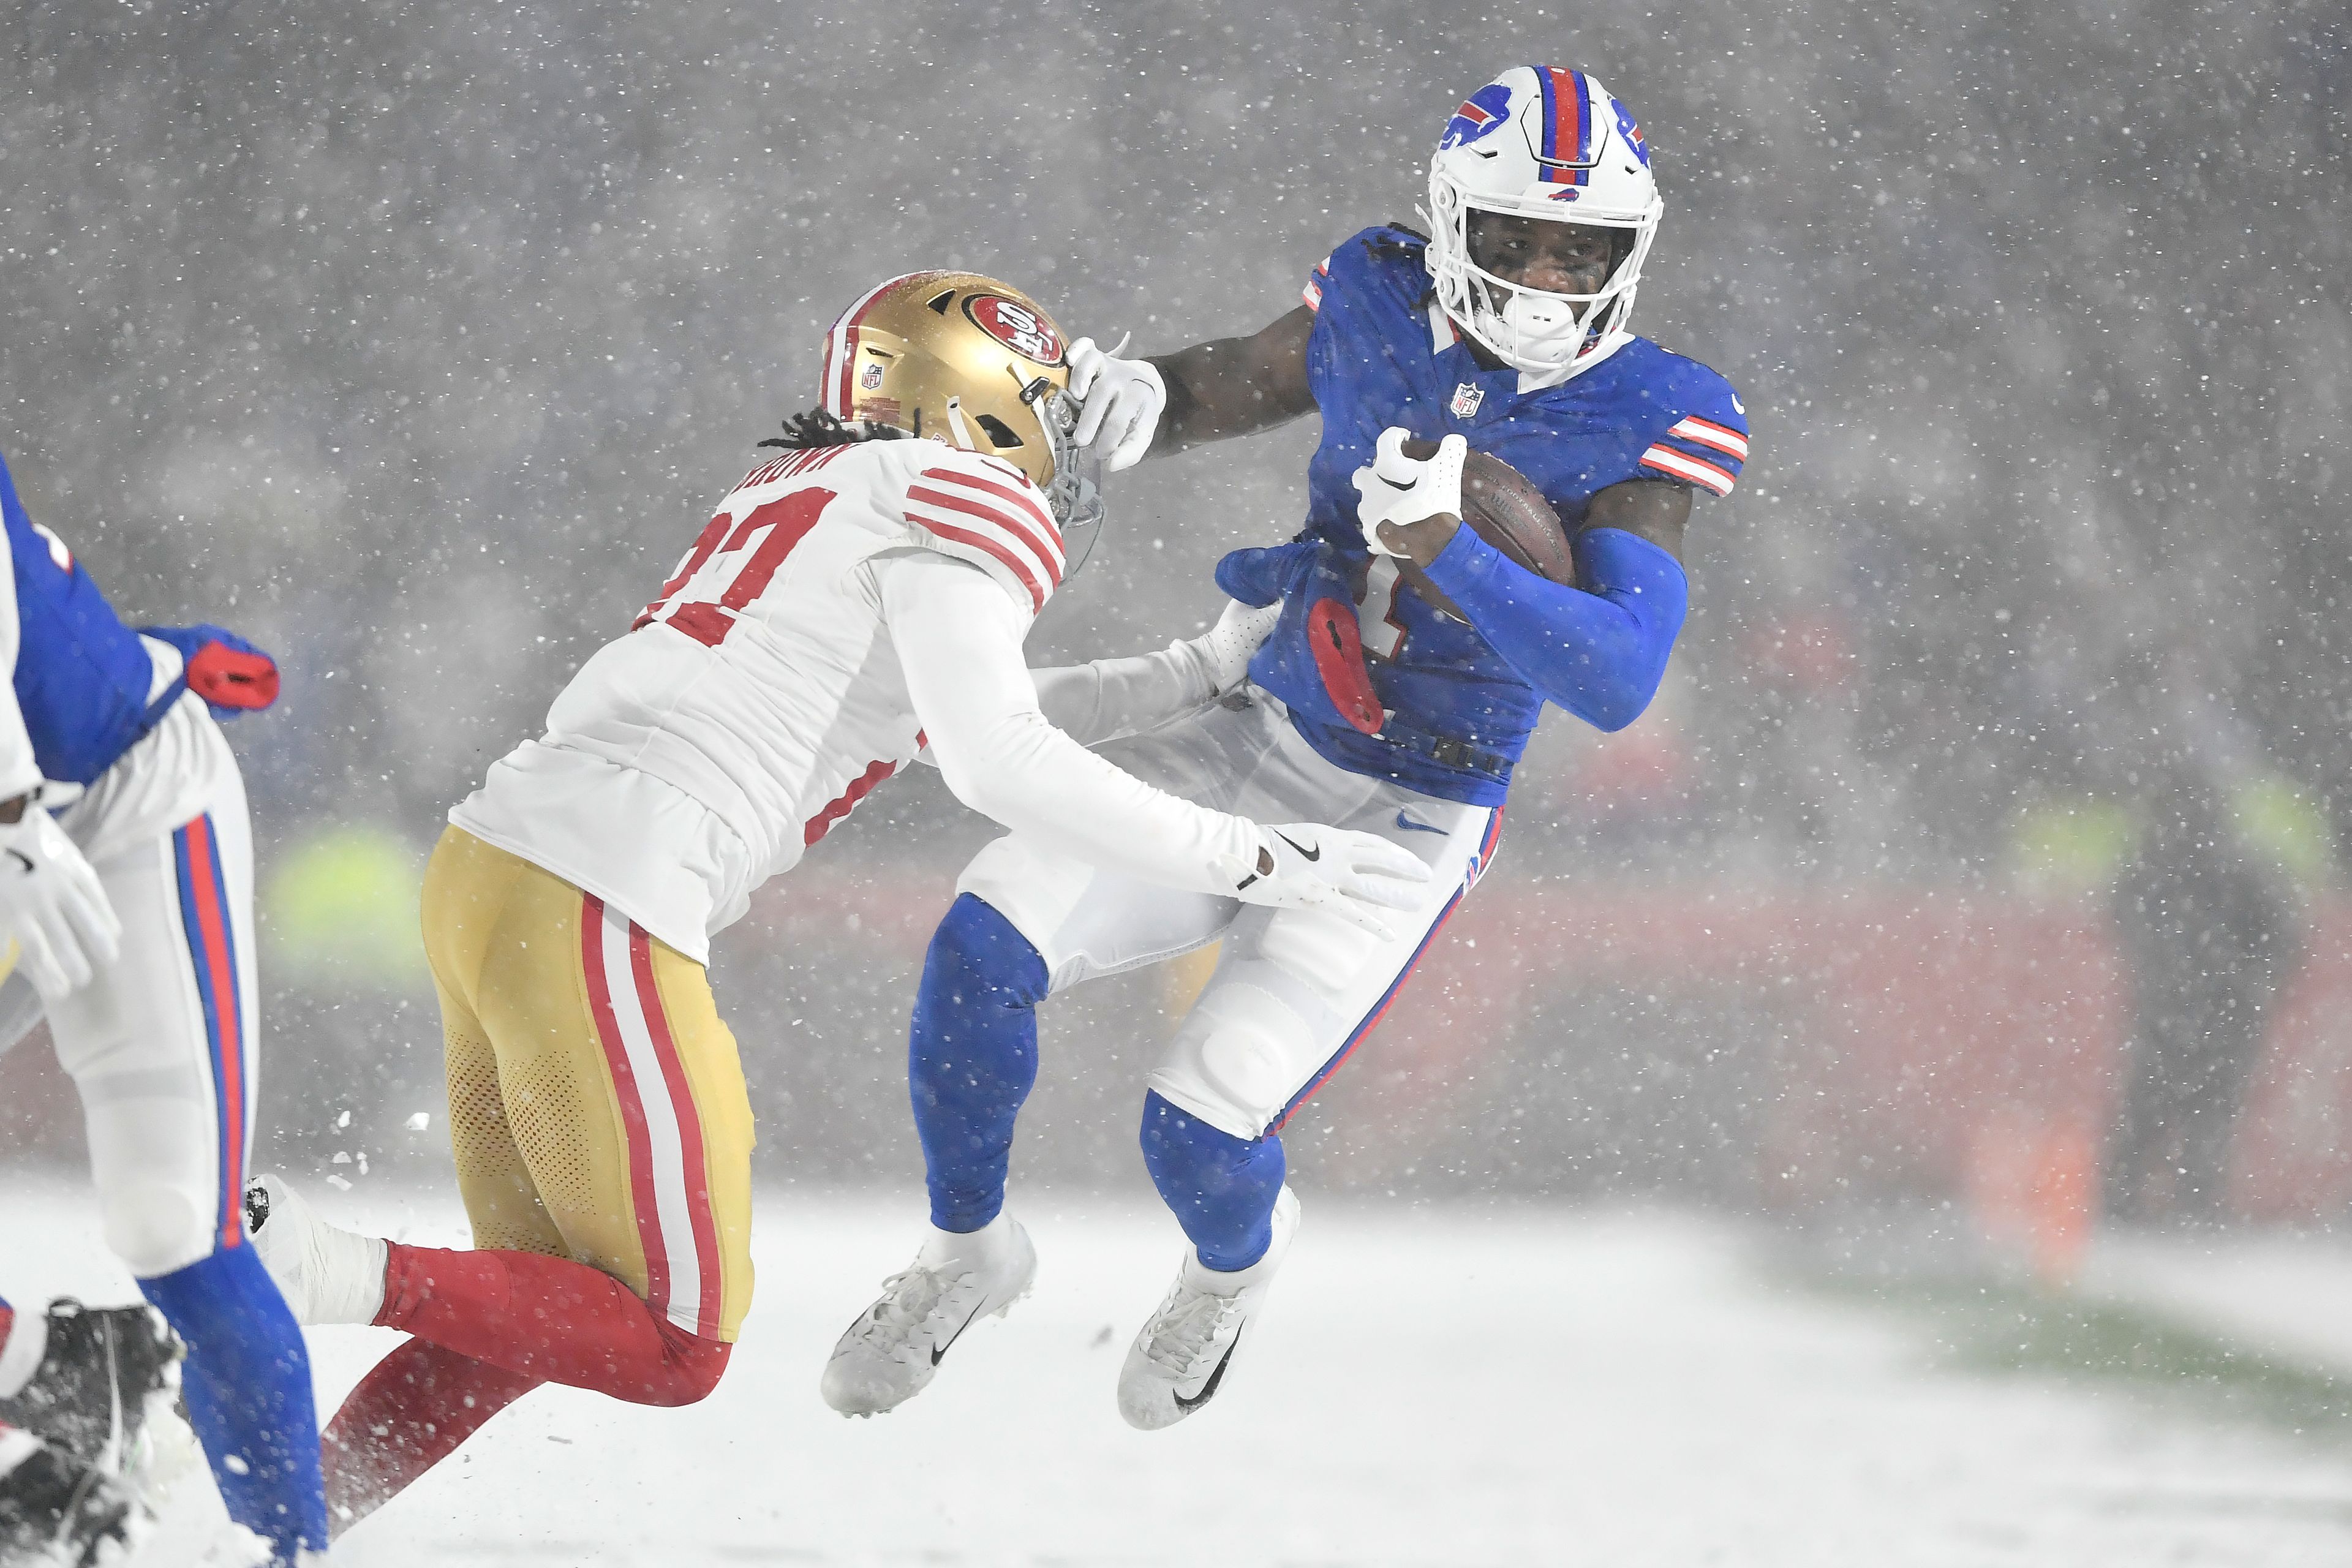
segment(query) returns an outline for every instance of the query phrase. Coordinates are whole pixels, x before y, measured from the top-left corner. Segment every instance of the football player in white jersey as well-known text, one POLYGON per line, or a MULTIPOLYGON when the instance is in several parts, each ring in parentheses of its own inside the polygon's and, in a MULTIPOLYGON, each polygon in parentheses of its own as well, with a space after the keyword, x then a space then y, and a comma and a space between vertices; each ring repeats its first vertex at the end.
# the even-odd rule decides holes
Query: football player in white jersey
POLYGON ((348 1399, 327 1433, 329 1497, 340 1523, 378 1504, 527 1389, 550 1380, 653 1405, 698 1400, 719 1378, 751 1298, 748 1100, 737 1050, 706 982, 709 940, 869 793, 928 749, 959 799, 1075 857, 1181 892, 1323 911, 1345 925, 1385 932, 1385 910, 1417 902, 1423 864, 1376 837, 1311 824, 1269 827, 1144 786, 1083 746, 1205 704, 1239 679, 1267 617, 1234 608, 1209 635, 1150 657, 1030 674, 1020 647, 1033 618, 1091 542, 1100 514, 1074 427, 1062 335, 1035 301, 986 277, 935 270, 891 279, 861 296, 828 334, 821 408, 789 424, 782 453, 737 485, 629 632, 596 653, 552 703, 546 732, 494 764, 483 787, 454 810, 423 889, 424 933, 443 1009, 452 1138, 477 1250, 413 1248, 325 1226, 274 1177, 256 1184, 248 1215, 262 1253, 305 1322, 373 1322, 412 1333, 348 1399))

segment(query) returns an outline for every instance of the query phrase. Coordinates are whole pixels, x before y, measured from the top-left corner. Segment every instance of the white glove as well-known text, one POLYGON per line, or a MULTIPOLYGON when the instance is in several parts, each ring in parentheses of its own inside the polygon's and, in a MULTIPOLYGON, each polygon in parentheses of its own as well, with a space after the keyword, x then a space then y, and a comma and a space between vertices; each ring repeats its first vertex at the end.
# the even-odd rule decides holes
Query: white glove
POLYGON ((1321 910, 1334 914, 1386 942, 1396 934, 1380 912, 1383 909, 1411 910, 1422 903, 1420 886, 1431 879, 1428 867, 1402 847, 1374 835, 1311 824, 1259 828, 1263 852, 1257 863, 1245 869, 1234 866, 1229 857, 1220 869, 1232 875, 1235 897, 1247 903, 1267 907, 1321 910))
POLYGON ((1160 371, 1146 360, 1115 357, 1127 342, 1126 337, 1108 354, 1088 337, 1071 342, 1066 355, 1070 368, 1068 393, 1081 406, 1073 438, 1081 448, 1101 441, 1104 470, 1113 473, 1132 467, 1142 458, 1150 445, 1167 399, 1160 371))
POLYGON ((1190 644, 1208 671, 1213 693, 1222 694, 1239 685, 1246 677, 1252 657, 1280 619, 1284 604, 1279 600, 1257 609, 1230 599, 1216 623, 1202 637, 1192 639, 1190 644))
POLYGON ((0 933, 16 939, 20 966, 44 1001, 61 999, 88 984, 98 967, 110 964, 119 954, 121 926, 93 869, 47 811, 27 802, 21 821, 0 824, 0 933))
POLYGON ((1375 553, 1400 556, 1405 552, 1388 547, 1378 535, 1381 523, 1412 523, 1440 515, 1462 516, 1461 479, 1467 451, 1465 439, 1457 434, 1444 437, 1434 457, 1425 459, 1408 458, 1402 448, 1410 433, 1401 427, 1389 427, 1377 438, 1375 462, 1355 471, 1351 480, 1360 496, 1359 522, 1370 549, 1375 553))

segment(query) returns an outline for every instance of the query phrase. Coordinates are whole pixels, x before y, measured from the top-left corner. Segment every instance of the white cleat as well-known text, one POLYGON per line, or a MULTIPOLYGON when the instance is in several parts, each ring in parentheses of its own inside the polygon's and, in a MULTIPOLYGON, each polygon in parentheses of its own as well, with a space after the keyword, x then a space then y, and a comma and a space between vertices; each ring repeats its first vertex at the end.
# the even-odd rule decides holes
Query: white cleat
POLYGON ((1256 1318, 1298 1226, 1300 1204, 1286 1185, 1279 1194, 1272 1215, 1272 1241, 1259 1261, 1239 1271, 1222 1272, 1207 1268, 1190 1247, 1174 1286, 1128 1352, 1118 1382, 1118 1408, 1131 1426, 1152 1431, 1174 1425, 1207 1403, 1220 1389, 1244 1331, 1256 1318))
POLYGON ((278 1176, 264 1173, 250 1180, 244 1195, 247 1230, 257 1253, 299 1324, 372 1323, 383 1308, 389 1245, 383 1239, 349 1231, 320 1220, 307 1203, 278 1176))
POLYGON ((889 1411, 927 1387, 948 1350, 971 1323, 986 1313, 1001 1317, 1029 1292, 1036 1272, 1036 1252, 1024 1228, 1003 1212, 979 1231, 962 1234, 931 1228, 912 1266, 885 1279, 881 1297, 841 1336, 822 1377, 822 1393, 828 1405, 845 1415, 865 1416, 889 1411))

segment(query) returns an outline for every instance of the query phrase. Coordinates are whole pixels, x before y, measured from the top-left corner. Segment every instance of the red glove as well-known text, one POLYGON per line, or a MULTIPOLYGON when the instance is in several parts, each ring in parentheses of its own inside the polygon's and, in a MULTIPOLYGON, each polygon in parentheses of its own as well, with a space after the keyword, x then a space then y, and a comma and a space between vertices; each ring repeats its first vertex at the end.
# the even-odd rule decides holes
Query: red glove
POLYGON ((279 694, 279 674, 273 659, 257 650, 240 649, 217 641, 206 643, 185 661, 187 687, 214 707, 249 710, 268 708, 279 694))

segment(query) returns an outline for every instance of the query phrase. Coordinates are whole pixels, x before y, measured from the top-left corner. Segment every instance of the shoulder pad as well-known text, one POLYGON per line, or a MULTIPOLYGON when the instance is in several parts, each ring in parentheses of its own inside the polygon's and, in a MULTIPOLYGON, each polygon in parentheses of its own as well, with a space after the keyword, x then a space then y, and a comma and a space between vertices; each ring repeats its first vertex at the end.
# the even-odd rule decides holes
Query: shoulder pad
POLYGON ((1657 415, 1651 430, 1652 443, 1639 460, 1645 478, 1664 478, 1702 488, 1717 496, 1729 495, 1748 455, 1748 431, 1746 412, 1731 384, 1717 372, 1697 362, 1660 351, 1664 373, 1651 402, 1657 415))
POLYGON ((982 567, 1005 587, 1019 607, 1034 614, 1059 584, 1066 565, 1061 536, 1043 495, 1017 468, 992 456, 961 451, 932 442, 920 466, 913 466, 902 502, 902 517, 919 543, 982 567))

